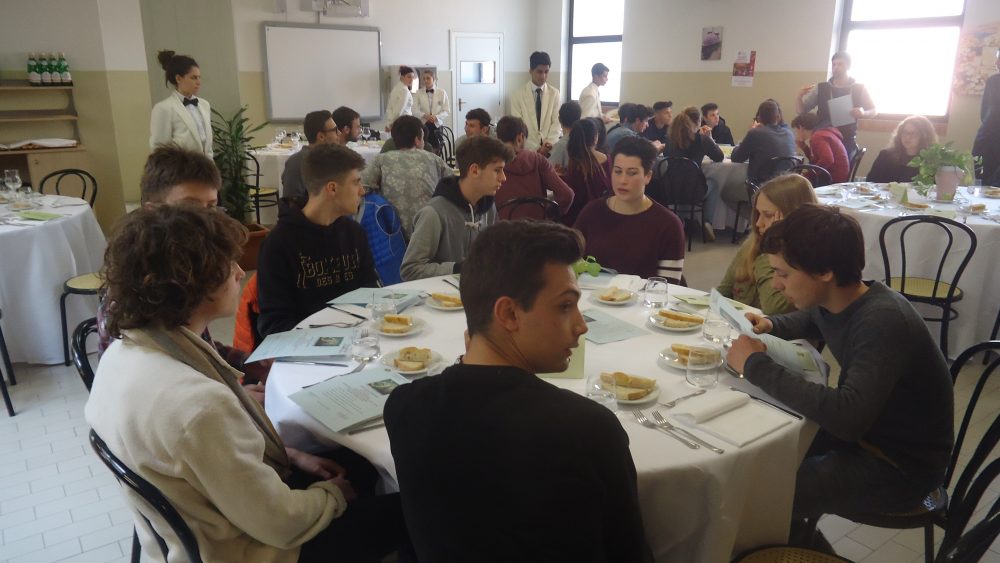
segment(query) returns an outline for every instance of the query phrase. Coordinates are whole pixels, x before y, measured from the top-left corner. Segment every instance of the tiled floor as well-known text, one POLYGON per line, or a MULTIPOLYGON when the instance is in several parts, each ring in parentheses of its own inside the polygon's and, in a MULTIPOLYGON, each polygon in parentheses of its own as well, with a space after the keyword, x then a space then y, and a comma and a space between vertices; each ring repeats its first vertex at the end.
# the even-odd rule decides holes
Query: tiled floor
MULTIPOLYGON (((83 409, 88 394, 73 367, 16 364, 17 385, 10 388, 17 415, 10 419, 0 410, 0 563, 43 563, 53 561, 93 562, 127 561, 131 545, 132 524, 130 513, 125 509, 117 483, 89 447, 83 409)), ((826 517, 820 521, 821 528, 838 553, 852 560, 879 563, 906 563, 923 561, 923 530, 896 531, 861 526, 837 517, 826 517)), ((736 250, 722 235, 715 244, 703 245, 698 238, 686 260, 685 271, 690 286, 706 289, 717 283, 736 250)), ((1000 381, 995 382, 984 396, 969 439, 975 443, 1000 411, 1000 381)), ((962 414, 975 381, 974 368, 961 376, 956 387, 956 411, 962 414)), ((212 324, 213 336, 222 341, 232 340, 232 319, 223 319, 212 324)), ((993 563, 1000 563, 1000 541, 982 560, 993 563)), ((992 502, 1000 493, 1000 487, 990 492, 986 501, 992 502)), ((937 529, 935 537, 939 543, 942 533, 937 529)))

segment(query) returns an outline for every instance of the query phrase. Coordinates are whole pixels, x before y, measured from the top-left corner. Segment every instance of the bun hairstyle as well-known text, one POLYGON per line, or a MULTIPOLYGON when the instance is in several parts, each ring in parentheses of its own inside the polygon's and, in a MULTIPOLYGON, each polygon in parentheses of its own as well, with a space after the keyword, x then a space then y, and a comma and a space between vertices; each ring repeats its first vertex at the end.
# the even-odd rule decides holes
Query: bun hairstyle
POLYGON ((162 50, 157 53, 157 58, 161 66, 165 72, 165 82, 177 86, 176 76, 189 74, 191 68, 199 66, 193 58, 185 55, 176 55, 174 50, 162 50))

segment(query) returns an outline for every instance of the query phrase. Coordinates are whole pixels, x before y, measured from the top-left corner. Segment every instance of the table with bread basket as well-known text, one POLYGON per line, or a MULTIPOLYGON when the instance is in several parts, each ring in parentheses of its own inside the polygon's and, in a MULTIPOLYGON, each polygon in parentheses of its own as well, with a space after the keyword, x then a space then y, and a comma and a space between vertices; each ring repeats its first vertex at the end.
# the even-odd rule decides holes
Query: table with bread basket
MULTIPOLYGON (((685 372, 669 365, 659 354, 676 343, 698 344, 701 340, 700 326, 679 332, 658 329, 650 324, 651 309, 643 307, 640 295, 610 306, 598 301, 599 290, 585 290, 579 306, 586 317, 588 311, 600 311, 639 328, 639 335, 625 340, 601 344, 585 341, 584 373, 619 372, 655 380, 657 387, 652 399, 619 406, 619 420, 629 436, 630 447, 638 475, 638 489, 647 539, 657 562, 728 561, 733 554, 758 545, 785 542, 790 520, 796 470, 815 432, 814 424, 780 410, 781 406, 744 380, 723 373, 717 386, 670 409, 660 405, 697 390, 685 382, 685 372), (697 427, 685 427, 694 435, 725 452, 720 454, 706 448, 692 449, 660 431, 640 425, 630 411, 640 408, 648 417, 654 409, 665 415, 676 414, 684 404, 696 410, 701 401, 718 401, 734 395, 733 387, 761 398, 750 403, 766 410, 768 420, 783 419, 781 426, 739 447, 697 427)), ((276 362, 271 370, 266 389, 266 410, 286 445, 315 452, 341 443, 369 459, 381 472, 387 490, 395 490, 395 469, 385 428, 379 426, 355 433, 335 433, 307 414, 287 397, 304 387, 353 368, 357 364, 348 358, 346 368, 276 362)), ((428 348, 441 360, 429 366, 431 376, 453 363, 464 351, 465 316, 460 308, 450 310, 428 296, 429 302, 408 308, 402 313, 421 322, 421 330, 410 336, 381 338, 382 356, 395 357, 398 350, 408 347, 428 348)), ((451 275, 405 283, 394 287, 432 293, 457 294, 451 275)), ((357 320, 341 312, 326 308, 303 321, 300 326, 357 320)), ((553 385, 583 394, 585 379, 546 378, 553 385)), ((701 291, 670 285, 670 295, 702 295, 701 291)), ((740 423, 752 433, 756 418, 752 416, 740 423)))

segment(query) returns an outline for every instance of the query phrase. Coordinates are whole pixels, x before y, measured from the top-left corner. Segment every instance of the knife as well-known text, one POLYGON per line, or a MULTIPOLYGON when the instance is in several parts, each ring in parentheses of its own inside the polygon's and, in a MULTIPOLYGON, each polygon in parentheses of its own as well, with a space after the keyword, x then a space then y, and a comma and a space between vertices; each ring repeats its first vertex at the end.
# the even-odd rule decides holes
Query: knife
MULTIPOLYGON (((773 408, 781 411, 799 420, 803 420, 803 416, 795 412, 771 402, 761 398, 753 396, 748 394, 751 399, 765 404, 773 408)), ((731 390, 744 393, 746 392, 734 387, 730 387, 731 390)))
POLYGON ((327 304, 326 307, 335 310, 349 315, 358 319, 364 320, 368 320, 367 317, 342 309, 336 306, 331 304, 327 304))

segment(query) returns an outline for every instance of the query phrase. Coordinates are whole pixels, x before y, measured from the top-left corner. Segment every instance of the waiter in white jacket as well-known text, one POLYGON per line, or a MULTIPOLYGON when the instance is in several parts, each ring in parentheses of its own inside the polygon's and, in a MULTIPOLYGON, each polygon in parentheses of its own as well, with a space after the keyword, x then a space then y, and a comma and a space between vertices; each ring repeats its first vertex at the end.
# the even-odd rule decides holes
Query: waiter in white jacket
POLYGON ((419 117, 425 126, 425 140, 436 152, 440 152, 440 140, 438 129, 444 126, 448 126, 449 109, 449 98, 447 92, 436 86, 434 72, 430 69, 423 69, 421 73, 421 87, 413 97, 413 115, 419 117))
POLYGON ((166 82, 173 86, 174 90, 168 97, 155 105, 152 110, 150 125, 150 148, 154 150, 157 146, 172 143, 186 149, 202 152, 210 158, 213 158, 213 139, 211 121, 211 110, 208 101, 197 96, 201 86, 200 69, 194 58, 183 55, 176 55, 174 51, 164 50, 158 53, 158 59, 165 72, 166 82))
POLYGON ((413 97, 411 91, 415 75, 414 68, 405 65, 399 66, 399 81, 391 92, 386 108, 386 124, 385 131, 390 131, 393 121, 402 115, 413 115, 413 97))
POLYGON ((523 87, 513 92, 511 100, 511 114, 522 119, 528 127, 528 136, 524 144, 525 149, 536 150, 546 156, 561 135, 561 126, 558 120, 558 110, 560 103, 560 94, 559 90, 547 84, 546 80, 551 66, 551 60, 548 53, 535 51, 530 56, 530 72, 531 80, 523 87))
POLYGON ((592 66, 592 82, 585 87, 580 94, 579 101, 582 112, 582 117, 600 117, 606 124, 612 120, 603 114, 600 97, 599 87, 605 85, 608 80, 609 67, 599 62, 592 66))

